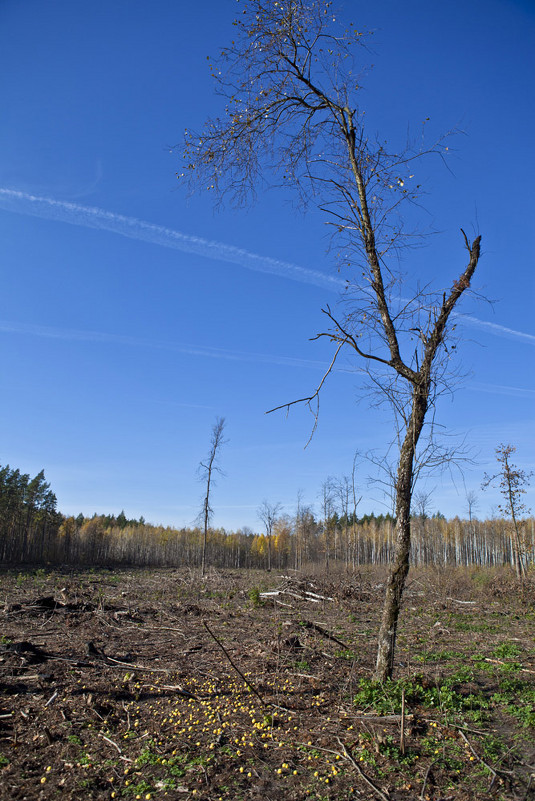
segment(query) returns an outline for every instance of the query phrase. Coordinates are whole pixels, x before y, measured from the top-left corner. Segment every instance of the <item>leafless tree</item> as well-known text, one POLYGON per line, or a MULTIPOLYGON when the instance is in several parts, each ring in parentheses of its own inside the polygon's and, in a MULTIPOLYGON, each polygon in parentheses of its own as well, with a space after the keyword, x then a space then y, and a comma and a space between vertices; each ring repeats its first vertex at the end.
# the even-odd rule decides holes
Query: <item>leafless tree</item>
POLYGON ((358 559, 359 549, 357 519, 357 508, 362 500, 362 495, 357 498, 357 489, 356 480, 357 464, 360 457, 360 452, 356 450, 353 460, 351 478, 351 484, 353 508, 352 516, 353 518, 353 523, 352 527, 353 539, 352 548, 353 554, 352 558, 353 568, 356 566, 358 559))
POLYGON ((476 493, 472 490, 467 490, 465 495, 466 503, 466 508, 468 515, 469 522, 472 523, 473 515, 475 510, 479 505, 479 501, 476 493))
POLYGON ((263 522, 266 532, 268 551, 268 560, 267 567, 269 573, 272 567, 272 539, 273 527, 279 515, 282 508, 280 503, 272 503, 265 499, 264 499, 257 511, 258 518, 263 522))
POLYGON ((303 503, 303 492, 299 489, 297 497, 297 507, 296 507, 294 528, 295 534, 295 569, 301 569, 306 562, 311 559, 312 542, 315 538, 317 524, 311 506, 303 503))
POLYGON ((351 554, 352 550, 350 536, 350 520, 352 520, 352 531, 355 532, 356 511, 362 497, 357 498, 356 483, 356 462, 358 455, 356 453, 353 463, 353 467, 351 476, 345 475, 338 479, 334 483, 334 488, 339 505, 341 521, 343 528, 346 568, 350 566, 351 560, 351 554), (352 508, 350 512, 350 505, 352 508))
POLYGON ((228 196, 234 203, 246 202, 261 181, 293 188, 303 203, 313 203, 324 213, 341 257, 341 269, 349 269, 352 276, 339 312, 324 308, 329 327, 316 336, 330 339, 335 353, 325 376, 311 395, 289 403, 317 404, 321 388, 342 349, 366 367, 371 384, 392 407, 400 422, 395 487, 396 551, 388 578, 378 645, 375 680, 383 681, 392 675, 398 618, 409 564, 411 499, 420 438, 433 430, 436 399, 452 387, 451 361, 456 349, 450 316, 469 286, 480 257, 480 235, 472 241, 462 232, 468 259, 450 285, 433 292, 429 286, 405 286, 395 258, 415 240, 404 224, 403 205, 417 202, 421 189, 417 179, 418 159, 427 154, 443 156, 447 147, 443 138, 431 147, 410 147, 391 151, 385 143, 368 137, 357 97, 360 87, 354 71, 356 54, 364 52, 364 36, 351 25, 345 30, 340 27, 329 3, 324 0, 249 0, 236 24, 236 37, 212 69, 220 92, 228 102, 221 118, 209 120, 201 134, 186 132, 185 172, 194 188, 207 187, 221 200, 228 196))
POLYGON ((336 492, 336 486, 335 481, 332 477, 328 477, 321 485, 320 495, 321 513, 323 533, 324 547, 325 567, 326 573, 329 573, 330 567, 331 547, 332 521, 335 511, 334 503, 336 492))
POLYGON ((349 521, 349 508, 352 486, 350 477, 345 475, 336 481, 335 485, 335 489, 338 500, 341 520, 343 527, 343 546, 345 550, 345 558, 346 568, 349 564, 350 560, 349 521))
POLYGON ((413 493, 413 504, 416 513, 422 522, 428 519, 431 509, 432 491, 428 491, 421 489, 413 493))
POLYGON ((213 510, 210 504, 210 495, 214 482, 213 476, 215 472, 222 472, 218 466, 217 461, 221 447, 227 442, 223 436, 225 425, 225 418, 217 418, 212 428, 210 447, 208 454, 205 460, 200 462, 199 467, 200 476, 206 486, 201 513, 203 524, 203 539, 201 563, 201 573, 203 577, 206 572, 206 556, 208 527, 213 514, 213 510))
POLYGON ((517 577, 522 580, 526 574, 525 555, 526 557, 521 527, 521 516, 528 514, 530 510, 522 501, 522 496, 525 492, 533 473, 521 469, 511 463, 510 457, 517 451, 515 446, 502 444, 496 448, 496 457, 500 467, 499 472, 493 475, 485 474, 482 489, 486 489, 498 482, 499 489, 504 499, 504 503, 498 506, 498 510, 503 514, 511 518, 513 526, 513 548, 517 577))

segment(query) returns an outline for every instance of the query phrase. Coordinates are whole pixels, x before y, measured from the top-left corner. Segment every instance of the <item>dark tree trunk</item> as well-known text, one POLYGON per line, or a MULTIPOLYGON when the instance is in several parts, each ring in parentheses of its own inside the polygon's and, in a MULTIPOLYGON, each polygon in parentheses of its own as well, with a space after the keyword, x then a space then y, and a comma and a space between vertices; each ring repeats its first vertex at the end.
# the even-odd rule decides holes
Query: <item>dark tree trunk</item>
POLYGON ((413 398, 412 414, 401 450, 396 482, 396 522, 395 526, 396 540, 394 557, 387 582, 381 625, 378 640, 378 648, 374 680, 383 682, 392 677, 394 664, 397 630, 403 592, 410 564, 411 528, 411 521, 410 517, 415 451, 422 430, 428 403, 429 389, 425 387, 420 390, 416 389, 413 398))

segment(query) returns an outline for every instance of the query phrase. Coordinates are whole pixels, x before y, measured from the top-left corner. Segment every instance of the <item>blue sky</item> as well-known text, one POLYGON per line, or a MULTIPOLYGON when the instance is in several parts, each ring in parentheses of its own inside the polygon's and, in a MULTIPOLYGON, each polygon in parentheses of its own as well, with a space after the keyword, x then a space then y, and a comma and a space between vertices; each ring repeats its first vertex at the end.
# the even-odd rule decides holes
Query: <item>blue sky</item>
MULTIPOLYGON (((198 128, 219 106, 206 61, 232 38, 232 21, 239 8, 233 0, 208 0, 197 4, 171 0, 94 0, 90 3, 67 0, 4 0, 0 5, 0 233, 3 246, 0 333, 2 364, 0 462, 33 474, 43 468, 64 513, 120 512, 167 525, 191 525, 199 511, 202 492, 195 470, 208 449, 211 426, 218 415, 226 417, 228 442, 220 457, 224 472, 213 494, 214 525, 260 528, 255 511, 265 497, 293 511, 299 489, 306 503, 316 504, 323 479, 350 473, 355 450, 383 452, 392 436, 386 411, 370 410, 362 394, 362 380, 346 360, 324 388, 318 431, 306 450, 312 420, 306 408, 265 416, 266 409, 313 392, 331 355, 329 343, 308 340, 324 327, 320 307, 336 302, 339 280, 320 213, 303 214, 279 191, 262 191, 255 206, 214 212, 210 193, 188 198, 174 176, 182 168, 176 149, 186 128, 198 128)), ((529 0, 454 0, 446 5, 419 0, 380 0, 373 4, 340 3, 342 15, 360 29, 374 31, 362 60, 362 102, 370 131, 398 145, 427 118, 430 139, 456 127, 465 131, 453 139, 449 168, 428 164, 422 225, 436 231, 423 250, 409 252, 402 267, 409 274, 449 284, 466 262, 459 228, 484 237, 475 288, 495 304, 466 298, 462 363, 468 375, 455 397, 440 406, 440 423, 475 448, 477 463, 463 475, 434 477, 424 487, 433 491, 431 508, 451 516, 465 513, 465 487, 479 494, 479 517, 492 513, 499 496, 478 490, 484 471, 493 471, 494 448, 502 442, 517 445, 516 464, 535 470, 534 173, 532 146, 535 117, 532 77, 535 72, 535 5, 529 0)), ((366 482, 371 469, 365 462, 358 471, 363 511, 386 510, 380 491, 366 482)))

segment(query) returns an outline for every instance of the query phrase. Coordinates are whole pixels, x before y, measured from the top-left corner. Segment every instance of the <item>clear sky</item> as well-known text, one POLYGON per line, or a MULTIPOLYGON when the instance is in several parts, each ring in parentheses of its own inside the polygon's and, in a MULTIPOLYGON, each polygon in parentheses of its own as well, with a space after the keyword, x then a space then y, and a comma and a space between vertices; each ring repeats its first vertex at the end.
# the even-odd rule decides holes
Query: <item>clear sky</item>
MULTIPOLYGON (((232 38, 232 21, 240 8, 233 0, 90 0, 2 0, 0 7, 0 225, 3 281, 0 296, 0 335, 2 368, 0 462, 33 474, 44 468, 64 514, 119 513, 176 526, 192 524, 199 510, 202 492, 195 470, 209 448, 210 431, 217 415, 226 417, 228 442, 220 456, 224 473, 213 493, 216 526, 261 528, 255 511, 265 497, 292 512, 300 489, 305 503, 316 504, 323 479, 350 473, 355 450, 383 452, 391 436, 387 413, 368 409, 359 374, 343 369, 332 375, 322 395, 319 428, 305 450, 312 420, 306 408, 265 416, 266 409, 313 392, 331 356, 329 343, 308 341, 324 326, 320 308, 336 301, 339 282, 320 213, 303 214, 276 191, 263 191, 254 207, 214 212, 209 192, 188 199, 174 176, 181 168, 177 150, 186 127, 197 128, 219 108, 207 62, 232 38)), ((534 164, 535 5, 532 0, 452 0, 448 4, 418 1, 341 2, 343 17, 373 34, 363 58, 361 105, 366 111, 369 129, 397 145, 429 116, 429 137, 460 127, 447 170, 437 163, 428 169, 422 224, 436 230, 423 250, 410 252, 402 269, 450 285, 467 261, 459 228, 484 237, 475 288, 495 304, 466 298, 462 362, 468 374, 461 389, 439 409, 446 432, 464 437, 475 450, 477 463, 463 475, 435 477, 424 487, 432 492, 432 511, 465 515, 465 489, 477 491, 480 517, 491 513, 499 497, 479 490, 484 471, 493 471, 494 449, 500 442, 517 445, 516 464, 535 470, 534 164)), ((358 472, 363 512, 386 511, 380 491, 366 483, 371 468, 364 462, 358 472)))

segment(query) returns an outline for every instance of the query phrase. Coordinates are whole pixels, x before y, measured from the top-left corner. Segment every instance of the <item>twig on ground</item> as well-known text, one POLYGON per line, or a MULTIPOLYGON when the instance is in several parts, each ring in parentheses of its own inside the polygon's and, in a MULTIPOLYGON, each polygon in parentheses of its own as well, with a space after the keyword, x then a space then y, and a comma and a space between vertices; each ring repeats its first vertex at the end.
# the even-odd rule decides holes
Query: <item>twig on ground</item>
POLYGON ((47 707, 56 699, 58 695, 58 691, 55 691, 53 694, 45 704, 45 707, 47 707))
POLYGON ((476 601, 464 600, 456 599, 452 597, 447 597, 446 600, 452 601, 456 603, 469 605, 473 605, 476 604, 476 601))
POLYGON ((199 700, 198 696, 188 691, 184 690, 181 686, 177 685, 156 685, 147 683, 140 686, 143 688, 147 688, 161 690, 168 690, 173 691, 182 696, 196 700, 199 700))
POLYGON ((320 599, 313 597, 307 597, 308 594, 300 594, 287 590, 281 590, 277 591, 269 591, 258 594, 261 599, 272 598, 279 595, 286 595, 295 598, 299 600, 307 600, 316 603, 320 603, 320 599))
POLYGON ((128 708, 123 700, 122 705, 124 711, 125 711, 127 717, 126 726, 128 732, 130 729, 130 714, 128 708))
POLYGON ((533 783, 533 779, 535 778, 535 774, 531 774, 529 778, 529 781, 526 788, 526 791, 523 797, 522 801, 527 801, 528 797, 529 797, 531 788, 533 783))
POLYGON ((107 742, 111 745, 115 747, 119 753, 120 754, 122 754, 122 751, 120 747, 113 741, 104 735, 100 732, 98 732, 98 735, 107 742))
POLYGON ((328 631, 318 624, 314 622, 306 620, 299 621, 299 625, 303 627, 308 629, 312 629, 326 638, 334 642, 344 648, 348 650, 348 645, 335 637, 335 636, 329 633, 328 631))
POLYGON ((171 669, 156 668, 152 668, 133 663, 126 662, 119 660, 113 658, 105 655, 105 664, 110 667, 124 667, 128 668, 132 670, 139 670, 149 672, 163 673, 167 674, 171 673, 171 669), (109 664, 111 662, 114 664, 109 664))
POLYGON ((426 771, 422 788, 420 795, 420 801, 425 801, 425 792, 430 772, 433 766, 436 762, 436 760, 433 760, 429 765, 426 771))
MULTIPOLYGON (((400 714, 384 715, 370 715, 365 714, 361 715, 353 715, 352 717, 357 720, 368 721, 401 721, 402 717, 400 714)), ((411 714, 405 714, 405 720, 412 719, 414 716, 411 714)))
POLYGON ((485 762, 473 748, 470 742, 461 729, 458 729, 459 733, 463 740, 465 741, 474 757, 484 766, 489 770, 493 777, 489 790, 493 785, 498 776, 498 772, 485 762))
MULTIPOLYGON (((504 665, 511 664, 498 659, 487 658, 484 658, 484 661, 494 664, 504 665)), ((531 674, 535 674, 535 671, 522 667, 517 668, 522 672, 526 672, 531 674)))
POLYGON ((338 737, 337 739, 342 749, 342 756, 349 761, 363 780, 383 801, 389 801, 390 797, 387 791, 382 790, 370 779, 364 773, 356 761, 343 742, 338 737))
POLYGON ((223 652, 231 665, 251 691, 255 694, 264 707, 266 703, 255 687, 251 683, 233 661, 229 653, 220 641, 210 629, 204 619, 202 622, 205 629, 223 652))
MULTIPOLYGON (((448 721, 447 724, 448 727, 455 728, 456 730, 463 731, 478 735, 488 735, 489 733, 485 731, 481 730, 477 730, 448 721)), ((441 724, 441 721, 434 718, 421 718, 424 722, 433 724, 437 726, 441 724)))
POLYGON ((311 679, 319 681, 321 677, 310 674, 300 673, 294 672, 288 672, 288 675, 304 678, 311 679))

